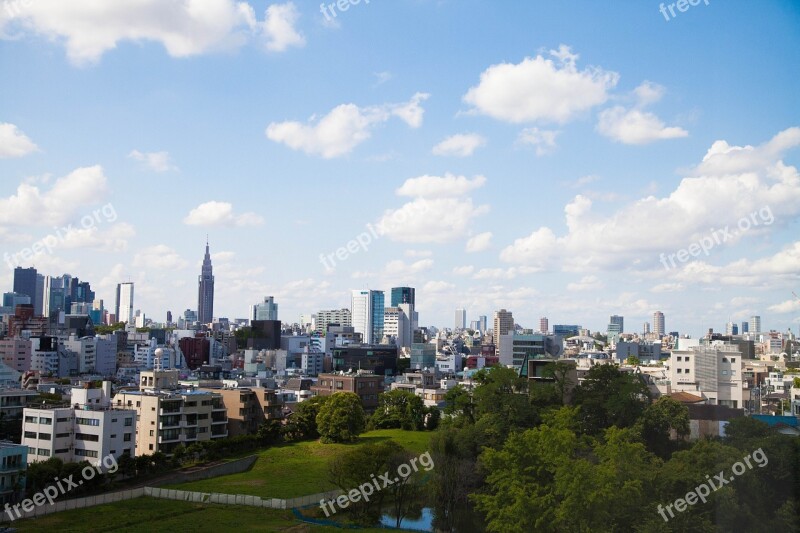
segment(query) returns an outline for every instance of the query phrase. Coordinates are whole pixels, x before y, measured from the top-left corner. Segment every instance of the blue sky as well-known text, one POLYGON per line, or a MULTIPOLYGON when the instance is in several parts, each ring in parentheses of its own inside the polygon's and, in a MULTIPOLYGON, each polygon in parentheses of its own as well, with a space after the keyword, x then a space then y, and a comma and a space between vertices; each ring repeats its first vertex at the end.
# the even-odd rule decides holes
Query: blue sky
MULTIPOLYGON (((136 306, 157 321, 197 305, 197 278, 208 233, 216 276, 216 316, 241 317, 265 295, 275 295, 283 321, 296 321, 300 313, 349 306, 350 289, 415 285, 421 325, 452 326, 454 308, 466 307, 469 321, 505 306, 522 326, 537 327, 539 317, 604 330, 610 314, 625 315, 627 331, 638 331, 656 309, 665 312, 667 329, 695 335, 759 313, 766 328, 797 331, 800 308, 791 291, 799 291, 800 129, 800 6, 790 1, 702 1, 666 21, 657 2, 554 2, 379 0, 351 5, 328 22, 317 2, 274 3, 225 0, 116 0, 101 8, 84 0, 6 0, 0 7, 0 241, 10 256, 53 234, 56 245, 25 262, 50 275, 69 273, 90 281, 111 308, 116 282, 136 281, 136 306), (378 237, 326 270, 320 259, 383 221, 378 237), (94 215, 98 208, 111 205, 115 216, 94 215)), ((0 283, 10 291, 12 275, 5 264, 0 283)))

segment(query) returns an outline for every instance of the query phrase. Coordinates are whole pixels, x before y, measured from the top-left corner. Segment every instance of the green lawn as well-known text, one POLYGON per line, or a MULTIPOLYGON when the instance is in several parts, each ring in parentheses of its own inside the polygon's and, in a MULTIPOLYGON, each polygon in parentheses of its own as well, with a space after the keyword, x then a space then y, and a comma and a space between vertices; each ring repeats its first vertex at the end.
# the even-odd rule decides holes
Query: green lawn
POLYGON ((427 450, 431 432, 416 432, 397 430, 377 430, 362 434, 357 443, 345 445, 339 444, 322 444, 316 441, 295 443, 273 447, 261 452, 258 460, 250 470, 244 473, 229 475, 196 482, 165 486, 167 488, 209 493, 242 494, 258 496, 264 498, 277 498, 284 499, 324 492, 335 488, 328 480, 328 463, 331 458, 354 446, 391 439, 416 455, 423 453, 427 450))
MULTIPOLYGON (((79 532, 84 533, 117 532, 189 532, 194 533, 206 531, 263 531, 293 533, 329 533, 347 531, 339 528, 313 526, 296 520, 290 511, 269 510, 250 507, 192 503, 143 497, 137 499, 84 509, 63 512, 35 519, 14 522, 11 526, 21 533, 79 532)), ((366 533, 386 532, 384 529, 363 529, 358 531, 366 533)))

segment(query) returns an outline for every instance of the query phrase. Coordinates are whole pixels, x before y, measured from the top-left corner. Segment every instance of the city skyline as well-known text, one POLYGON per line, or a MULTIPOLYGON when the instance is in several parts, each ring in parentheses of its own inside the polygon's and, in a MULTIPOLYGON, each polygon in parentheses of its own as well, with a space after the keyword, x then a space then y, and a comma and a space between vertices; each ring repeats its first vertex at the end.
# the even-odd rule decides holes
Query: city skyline
POLYGON ((800 6, 785 2, 716 2, 666 21, 655 4, 569 6, 554 3, 508 4, 478 1, 468 9, 446 2, 365 3, 330 20, 316 6, 287 2, 279 12, 252 3, 217 0, 224 17, 200 8, 184 27, 145 10, 129 18, 121 6, 63 5, 45 0, 19 3, 19 10, 0 19, 0 61, 8 73, 0 109, 0 239, 5 253, 0 286, 12 290, 14 266, 32 267, 51 277, 67 273, 88 280, 109 308, 119 282, 136 283, 136 308, 156 319, 198 307, 198 250, 206 235, 214 245, 215 316, 246 319, 251 304, 273 294, 285 321, 298 322, 300 314, 347 307, 352 290, 413 286, 421 325, 451 325, 455 307, 468 309, 467 323, 505 307, 520 324, 535 330, 542 315, 553 324, 580 324, 594 331, 606 331, 610 315, 626 316, 629 324, 644 324, 658 309, 667 316, 667 328, 696 336, 759 316, 765 329, 797 332, 800 319, 797 222, 800 211, 800 109, 792 105, 800 64, 800 6), (78 19, 107 28, 103 38, 85 34, 78 19), (499 91, 512 78, 521 91, 499 91), (493 37, 480 44, 472 36, 486 32, 493 37), (709 47, 707 26, 719 29, 709 47))

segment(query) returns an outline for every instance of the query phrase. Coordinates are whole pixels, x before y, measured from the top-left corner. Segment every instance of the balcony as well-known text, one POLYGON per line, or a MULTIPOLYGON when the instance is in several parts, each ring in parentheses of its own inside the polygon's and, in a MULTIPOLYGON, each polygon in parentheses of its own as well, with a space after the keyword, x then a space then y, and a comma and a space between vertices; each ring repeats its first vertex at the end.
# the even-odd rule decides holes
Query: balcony
POLYGON ((180 442, 181 438, 181 434, 176 436, 169 436, 167 437, 163 436, 159 436, 158 439, 158 443, 163 444, 163 443, 180 442))

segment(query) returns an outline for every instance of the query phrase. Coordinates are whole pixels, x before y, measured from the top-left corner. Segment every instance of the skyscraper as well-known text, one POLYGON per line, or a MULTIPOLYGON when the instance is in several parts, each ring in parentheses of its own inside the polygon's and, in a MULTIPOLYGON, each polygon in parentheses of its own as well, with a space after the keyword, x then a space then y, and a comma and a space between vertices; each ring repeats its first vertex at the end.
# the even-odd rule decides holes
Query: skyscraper
POLYGON ((415 289, 411 287, 395 287, 391 289, 391 307, 396 307, 400 304, 406 303, 415 306, 415 289))
POLYGON ((761 326, 761 317, 756 315, 750 317, 749 326, 749 333, 759 333, 762 331, 761 326))
POLYGON ((131 322, 134 318, 134 282, 125 282, 117 285, 116 298, 115 314, 117 322, 133 323, 131 322))
POLYGON ((455 329, 466 329, 466 309, 456 309, 455 314, 455 329))
POLYGON ((615 324, 619 326, 619 331, 620 333, 624 332, 624 318, 623 316, 615 315, 611 315, 610 317, 609 324, 615 324))
POLYGON ((656 311, 653 315, 653 333, 659 337, 665 336, 665 319, 664 314, 660 311, 656 311))
POLYGON ((274 321, 278 320, 278 304, 274 303, 274 296, 264 297, 263 302, 256 304, 252 307, 251 315, 250 319, 254 321, 257 320, 270 320, 274 321))
POLYGON ((34 302, 36 294, 37 272, 36 268, 25 268, 17 267, 14 269, 13 292, 18 294, 28 296, 31 298, 31 302, 34 302))
POLYGON ((747 322, 742 322, 741 325, 741 333, 744 334, 749 332, 749 323, 747 322))
POLYGON ((384 304, 385 296, 383 291, 367 290, 353 290, 351 296, 351 318, 354 331, 361 334, 363 342, 367 344, 376 344, 381 342, 383 338, 384 328, 384 318, 385 308, 384 304))
POLYGON ((500 310, 495 312, 493 323, 493 337, 496 349, 496 354, 499 355, 501 350, 501 344, 503 341, 503 336, 513 332, 515 324, 514 323, 513 314, 505 309, 500 310))
POLYGON ((549 331, 549 321, 547 317, 542 317, 540 318, 539 327, 539 332, 542 333, 547 334, 549 331))
POLYGON ((200 276, 198 278, 198 320, 200 324, 210 324, 213 320, 214 290, 214 278, 208 243, 207 242, 200 276))

